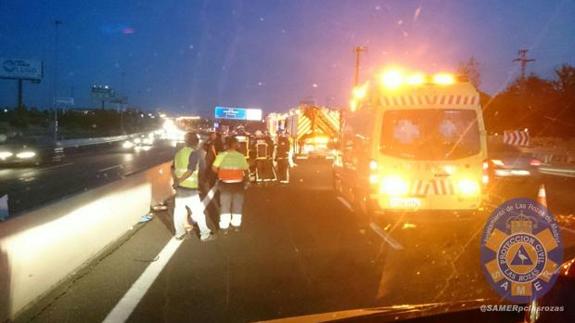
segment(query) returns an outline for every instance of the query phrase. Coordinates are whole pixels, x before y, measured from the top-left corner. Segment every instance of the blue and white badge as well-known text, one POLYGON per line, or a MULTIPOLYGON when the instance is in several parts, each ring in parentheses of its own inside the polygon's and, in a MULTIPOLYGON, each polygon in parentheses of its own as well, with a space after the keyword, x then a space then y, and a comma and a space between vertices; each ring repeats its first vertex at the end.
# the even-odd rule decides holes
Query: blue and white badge
POLYGON ((544 295, 555 283, 563 257, 563 250, 561 242, 559 227, 553 216, 546 207, 533 200, 525 198, 516 198, 508 201, 499 206, 490 216, 484 229, 481 242, 481 259, 483 271, 488 281, 500 295, 510 301, 517 303, 528 303, 544 295))

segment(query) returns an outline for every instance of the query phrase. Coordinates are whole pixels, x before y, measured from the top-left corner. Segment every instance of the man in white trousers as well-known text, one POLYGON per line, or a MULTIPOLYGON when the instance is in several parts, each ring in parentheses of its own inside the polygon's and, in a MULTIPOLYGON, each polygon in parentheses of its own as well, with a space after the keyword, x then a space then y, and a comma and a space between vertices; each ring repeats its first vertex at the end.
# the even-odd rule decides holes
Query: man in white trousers
POLYGON ((244 155, 237 151, 238 147, 238 140, 233 136, 226 139, 227 150, 217 155, 212 167, 213 171, 218 175, 218 186, 220 193, 220 219, 219 226, 225 235, 230 226, 237 232, 242 224, 242 213, 244 198, 244 192, 249 179, 248 175, 249 165, 244 155))
POLYGON ((172 167, 173 187, 176 191, 175 204, 173 216, 175 235, 176 239, 182 240, 192 228, 189 224, 188 217, 188 210, 191 211, 191 217, 193 221, 197 223, 200 231, 200 239, 203 241, 213 240, 213 236, 206 223, 205 208, 198 193, 200 176, 205 170, 205 152, 199 146, 199 139, 196 133, 188 132, 185 136, 185 146, 177 151, 174 158, 172 167))

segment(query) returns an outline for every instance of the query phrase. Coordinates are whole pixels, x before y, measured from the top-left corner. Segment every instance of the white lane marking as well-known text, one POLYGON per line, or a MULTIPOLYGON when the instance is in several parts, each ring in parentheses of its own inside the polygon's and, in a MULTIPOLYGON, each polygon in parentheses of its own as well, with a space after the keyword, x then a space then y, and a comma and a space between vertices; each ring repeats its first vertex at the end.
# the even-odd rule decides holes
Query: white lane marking
POLYGON ((339 196, 337 198, 338 202, 339 201, 347 208, 352 212, 354 212, 353 208, 352 207, 343 197, 339 196))
POLYGON ((168 262, 179 248, 183 241, 172 238, 160 252, 157 257, 159 259, 149 265, 138 279, 124 295, 121 299, 107 316, 103 322, 106 323, 115 323, 127 321, 130 316, 150 287, 162 271, 168 262))
POLYGON ((45 168, 40 169, 42 170, 51 170, 60 168, 65 167, 72 165, 74 164, 70 162, 71 163, 66 163, 53 166, 45 168))
POLYGON ((372 222, 370 224, 370 228, 377 234, 386 242, 393 248, 396 250, 403 250, 404 248, 399 242, 394 239, 388 234, 378 225, 372 222))
MULTIPOLYGON (((156 257, 157 261, 153 262, 149 265, 138 279, 130 288, 107 316, 103 323, 109 323, 124 322, 128 320, 129 317, 146 293, 147 291, 162 271, 168 262, 173 256, 183 241, 172 238, 165 246, 156 257)), ((214 186, 210 190, 202 202, 205 208, 214 196, 218 186, 214 186)))
POLYGON ((117 168, 123 167, 123 165, 121 164, 117 164, 119 165, 116 165, 109 167, 97 170, 99 171, 97 172, 105 172, 109 170, 111 170, 117 168))

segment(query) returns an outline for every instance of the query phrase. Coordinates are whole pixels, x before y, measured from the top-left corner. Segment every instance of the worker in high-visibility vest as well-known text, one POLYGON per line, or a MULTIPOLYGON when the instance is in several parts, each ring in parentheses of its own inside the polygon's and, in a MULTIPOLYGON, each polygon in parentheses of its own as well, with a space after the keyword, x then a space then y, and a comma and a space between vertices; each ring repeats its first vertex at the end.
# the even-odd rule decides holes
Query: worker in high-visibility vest
POLYGON ((237 151, 238 147, 237 137, 229 136, 226 141, 227 150, 218 155, 212 166, 213 171, 217 173, 219 182, 218 186, 220 193, 220 216, 219 227, 226 233, 230 226, 237 231, 241 225, 242 221, 242 213, 245 189, 248 182, 248 174, 249 166, 245 156, 241 153, 237 151))
POLYGON ((174 158, 172 168, 173 187, 176 191, 175 204, 173 218, 176 239, 182 240, 192 228, 188 220, 188 208, 191 212, 191 217, 193 221, 197 223, 200 231, 200 239, 203 241, 211 240, 213 237, 209 228, 206 223, 205 208, 200 198, 198 190, 200 187, 200 176, 205 170, 205 152, 199 147, 199 139, 196 133, 187 132, 185 136, 185 146, 177 151, 174 158))

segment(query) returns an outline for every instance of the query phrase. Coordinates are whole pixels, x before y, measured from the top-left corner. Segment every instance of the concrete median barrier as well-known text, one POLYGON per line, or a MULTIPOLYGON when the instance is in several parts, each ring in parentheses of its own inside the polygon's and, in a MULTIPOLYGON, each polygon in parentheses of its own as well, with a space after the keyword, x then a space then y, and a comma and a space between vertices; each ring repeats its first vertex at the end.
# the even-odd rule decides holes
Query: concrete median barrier
POLYGON ((171 195, 169 163, 165 163, 145 171, 133 174, 115 182, 103 186, 53 203, 0 224, 0 321, 12 319, 79 269, 99 255, 109 246, 125 234, 150 210, 150 206, 163 201, 171 195))

